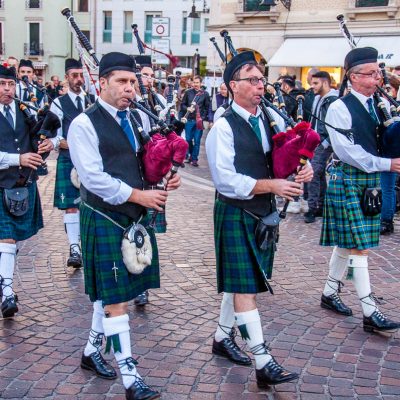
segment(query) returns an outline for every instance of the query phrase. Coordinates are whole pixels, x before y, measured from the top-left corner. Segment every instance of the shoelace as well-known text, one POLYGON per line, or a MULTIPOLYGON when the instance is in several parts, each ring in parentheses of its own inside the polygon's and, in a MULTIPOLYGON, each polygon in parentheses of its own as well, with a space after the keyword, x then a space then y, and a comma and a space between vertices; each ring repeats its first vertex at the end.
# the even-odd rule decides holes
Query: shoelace
MULTIPOLYGON (((250 348, 251 351, 253 355, 257 355, 270 354, 270 348, 265 342, 262 343, 257 345, 250 348)), ((272 359, 273 361, 273 358, 272 359)))
MULTIPOLYGON (((10 291, 14 291, 12 289, 13 279, 11 278, 3 278, 1 275, 0 278, 0 303, 2 298, 3 292, 3 288, 9 287, 12 290, 10 291), (5 283, 6 280, 10 281, 9 283, 5 283)), ((14 294, 6 296, 6 299, 8 299, 16 297, 17 300, 17 296, 14 294)))
MULTIPOLYGON (((381 305, 385 303, 383 297, 380 297, 376 296, 372 291, 370 294, 364 297, 360 298, 360 301, 364 303, 364 304, 371 305, 368 301, 365 300, 370 299, 376 303, 376 304, 381 305)), ((377 307, 376 306, 376 310, 379 311, 377 307)))
POLYGON ((81 250, 79 245, 77 244, 72 244, 70 247, 70 252, 71 256, 78 257, 76 256, 80 256, 80 250, 81 250))
POLYGON ((95 347, 96 347, 97 351, 100 351, 100 349, 102 345, 104 336, 104 334, 100 332, 97 332, 91 329, 89 333, 89 340, 91 344, 95 347))
POLYGON ((337 302, 341 304, 343 304, 343 303, 338 293, 340 292, 335 292, 335 293, 331 295, 334 299, 337 302))
POLYGON ((341 281, 331 277, 332 276, 328 276, 328 278, 327 282, 329 287, 333 290, 338 293, 342 293, 341 292, 342 287, 344 287, 344 283, 341 281), (337 283, 338 287, 337 288, 333 287, 330 283, 337 283))
MULTIPOLYGON (((133 371, 138 363, 133 357, 129 357, 123 360, 122 360, 117 363, 120 369, 125 365, 126 365, 129 371, 133 371)), ((121 375, 126 376, 131 376, 135 378, 135 380, 133 384, 134 386, 140 389, 149 389, 149 387, 137 373, 133 374, 127 374, 121 373, 121 375)))

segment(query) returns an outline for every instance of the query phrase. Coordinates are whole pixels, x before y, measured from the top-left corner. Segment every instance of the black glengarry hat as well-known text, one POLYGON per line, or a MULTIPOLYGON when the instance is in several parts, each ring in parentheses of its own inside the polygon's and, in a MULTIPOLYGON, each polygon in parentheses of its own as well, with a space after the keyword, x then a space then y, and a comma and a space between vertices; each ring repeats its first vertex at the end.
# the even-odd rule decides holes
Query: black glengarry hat
POLYGON ((130 56, 123 53, 117 52, 110 52, 112 53, 105 54, 102 58, 100 62, 99 69, 99 77, 102 77, 110 72, 119 70, 124 71, 135 72, 135 63, 134 59, 130 56))
POLYGON ((365 47, 363 48, 357 48, 353 49, 346 55, 344 63, 344 69, 347 71, 352 68, 356 66, 369 63, 373 63, 377 62, 378 52, 375 48, 369 47, 365 47))
POLYGON ((65 74, 68 70, 73 69, 82 69, 82 64, 80 60, 77 60, 73 58, 69 58, 65 60, 65 74))
POLYGON ((19 65, 18 69, 19 68, 24 67, 28 67, 34 69, 34 67, 32 61, 30 60, 21 59, 19 65))
POLYGON ((229 90, 230 89, 229 82, 231 81, 234 74, 237 70, 246 64, 252 64, 257 65, 256 60, 254 54, 254 52, 250 51, 245 51, 233 57, 226 67, 223 76, 224 82, 229 90))
POLYGON ((135 60, 136 62, 141 68, 146 67, 152 67, 152 63, 151 56, 147 55, 138 55, 140 56, 135 56, 135 60))
POLYGON ((10 68, 4 66, 0 64, 0 78, 7 79, 11 79, 16 80, 16 71, 14 67, 10 67, 10 68))

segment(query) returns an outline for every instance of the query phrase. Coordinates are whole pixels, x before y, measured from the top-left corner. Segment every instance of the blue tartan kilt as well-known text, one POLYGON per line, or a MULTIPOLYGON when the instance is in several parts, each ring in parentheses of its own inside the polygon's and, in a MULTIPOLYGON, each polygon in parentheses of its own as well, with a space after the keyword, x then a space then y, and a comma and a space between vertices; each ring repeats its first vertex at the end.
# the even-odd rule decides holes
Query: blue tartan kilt
POLYGON ((0 240, 7 239, 12 239, 16 241, 20 241, 25 240, 35 235, 43 226, 43 221, 40 197, 37 188, 36 182, 34 182, 28 186, 29 198, 29 209, 25 215, 17 217, 10 214, 5 207, 3 201, 4 189, 0 187, 0 240))
POLYGON ((257 224, 257 220, 239 208, 233 206, 216 199, 214 209, 214 224, 217 280, 218 292, 239 293, 258 293, 268 291, 262 271, 270 279, 272 274, 274 255, 274 250, 272 246, 264 252, 257 247, 255 239, 255 229, 257 224))
MULTIPOLYGON (((155 219, 154 228, 155 233, 166 233, 167 229, 166 213, 165 208, 163 212, 158 212, 155 219)), ((155 210, 151 208, 147 209, 148 220, 151 221, 153 217, 155 210)))
MULTIPOLYGON (((80 224, 85 284, 85 293, 89 295, 91 301, 102 300, 104 305, 122 303, 133 299, 147 289, 160 287, 160 280, 158 250, 154 232, 152 229, 146 228, 150 236, 153 252, 152 264, 146 267, 142 273, 136 275, 129 273, 123 262, 121 248, 123 233, 122 229, 81 202, 80 209, 80 224), (116 276, 114 267, 116 267, 116 276)), ((133 222, 131 218, 119 213, 103 210, 99 210, 124 227, 128 227, 133 222)), ((146 217, 140 222, 143 226, 147 225, 146 217)))
POLYGON ((364 216, 360 205, 360 201, 364 188, 380 187, 380 173, 366 173, 352 166, 343 163, 337 167, 332 169, 331 176, 325 198, 323 220, 320 241, 321 246, 336 246, 343 248, 363 250, 378 246, 380 233, 380 215, 372 216, 364 216))
POLYGON ((70 208, 79 208, 79 201, 77 204, 76 200, 80 198, 80 193, 78 189, 72 184, 70 176, 73 165, 69 155, 65 155, 60 153, 57 162, 56 175, 54 197, 54 207, 64 210, 70 208))

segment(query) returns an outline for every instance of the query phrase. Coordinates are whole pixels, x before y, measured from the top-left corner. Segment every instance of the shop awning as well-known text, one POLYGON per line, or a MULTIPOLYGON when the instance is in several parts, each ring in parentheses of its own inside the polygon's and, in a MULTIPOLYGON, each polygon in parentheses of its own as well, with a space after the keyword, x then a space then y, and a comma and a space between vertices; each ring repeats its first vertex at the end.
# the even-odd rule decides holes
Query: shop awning
MULTIPOLYGON (((337 37, 327 38, 287 38, 281 46, 268 62, 268 66, 282 66, 291 67, 314 66, 336 67, 342 66, 345 56, 350 50, 348 43, 343 37, 337 37)), ((376 48, 379 53, 379 62, 385 62, 387 66, 392 67, 400 65, 400 36, 377 36, 375 37, 369 37, 355 38, 359 47, 371 46, 376 48)))

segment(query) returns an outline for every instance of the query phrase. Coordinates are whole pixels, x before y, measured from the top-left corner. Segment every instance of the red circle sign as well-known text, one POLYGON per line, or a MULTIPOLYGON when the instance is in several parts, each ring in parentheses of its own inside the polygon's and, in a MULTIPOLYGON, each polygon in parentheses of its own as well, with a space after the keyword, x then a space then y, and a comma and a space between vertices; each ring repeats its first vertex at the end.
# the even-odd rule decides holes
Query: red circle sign
POLYGON ((157 34, 161 35, 164 34, 165 30, 165 27, 163 25, 159 25, 155 27, 157 28, 155 29, 157 34))

